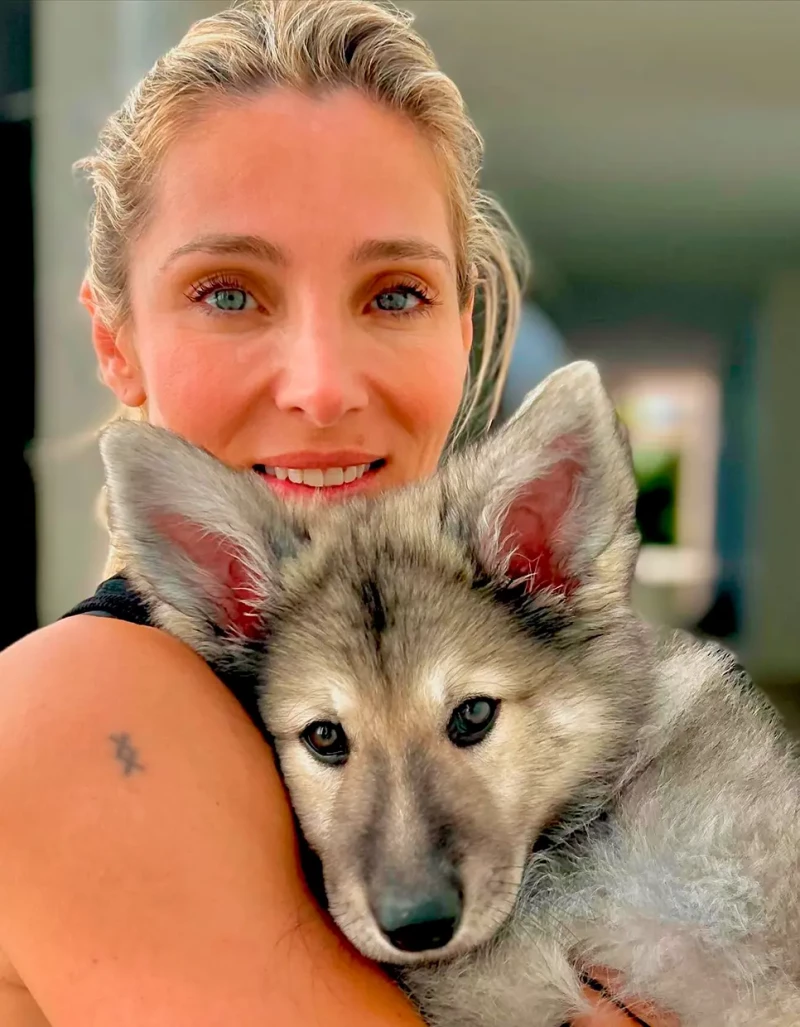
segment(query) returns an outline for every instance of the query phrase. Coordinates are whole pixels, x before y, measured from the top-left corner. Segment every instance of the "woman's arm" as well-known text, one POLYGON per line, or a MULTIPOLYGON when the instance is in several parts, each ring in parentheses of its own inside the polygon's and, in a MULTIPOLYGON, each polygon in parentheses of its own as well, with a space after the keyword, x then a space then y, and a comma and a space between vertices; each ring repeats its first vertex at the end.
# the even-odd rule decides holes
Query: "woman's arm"
POLYGON ((2 654, 0 666, 0 944, 54 1027, 255 1027, 323 1024, 327 1027, 412 1027, 421 1023, 406 999, 376 968, 353 951, 314 904, 300 875, 292 820, 272 754, 234 699, 196 655, 162 632, 104 618, 76 617, 33 634, 2 654))

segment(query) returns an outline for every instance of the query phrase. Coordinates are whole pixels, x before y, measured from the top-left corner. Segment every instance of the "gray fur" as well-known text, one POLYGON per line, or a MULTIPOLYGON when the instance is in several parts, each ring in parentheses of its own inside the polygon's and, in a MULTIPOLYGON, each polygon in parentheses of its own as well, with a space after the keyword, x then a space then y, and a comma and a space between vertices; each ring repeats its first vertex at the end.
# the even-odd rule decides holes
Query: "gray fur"
POLYGON ((551 376, 510 424, 477 448, 450 461, 432 480, 365 502, 293 511, 280 503, 254 474, 231 471, 163 430, 123 423, 103 437, 114 538, 157 621, 212 661, 250 668, 259 676, 261 704, 303 832, 322 860, 332 914, 353 943, 372 958, 395 964, 429 1022, 444 1027, 556 1027, 583 1008, 576 966, 593 963, 621 970, 631 994, 649 997, 678 1015, 683 1027, 781 1027, 800 1022, 800 781, 793 747, 772 710, 725 652, 677 633, 663 634, 637 620, 629 606, 629 591, 638 545, 634 522, 635 491, 627 448, 594 367, 578 363, 551 376), (509 557, 502 536, 505 513, 526 484, 546 474, 567 453, 582 468, 552 544, 577 587, 539 589, 526 599, 504 579, 509 557), (458 863, 466 897, 462 925, 448 948, 419 960, 393 950, 376 928, 369 904, 382 889, 412 887, 437 857, 458 863), (163 529, 164 515, 195 524, 237 552, 254 584, 247 593, 269 644, 213 627, 226 600, 220 580, 189 557, 163 529), (444 732, 452 708, 474 695, 490 695, 502 701, 495 729, 473 749, 455 749, 444 732), (341 768, 321 765, 298 738, 305 725, 321 719, 339 720, 351 738, 351 759, 341 768))

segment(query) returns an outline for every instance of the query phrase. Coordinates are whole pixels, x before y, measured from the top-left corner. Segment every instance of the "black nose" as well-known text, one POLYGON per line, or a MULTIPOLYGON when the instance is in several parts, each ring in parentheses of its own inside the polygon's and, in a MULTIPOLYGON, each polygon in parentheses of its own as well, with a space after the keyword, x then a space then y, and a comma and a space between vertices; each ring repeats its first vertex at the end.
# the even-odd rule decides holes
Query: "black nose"
POLYGON ((378 925, 385 936, 396 949, 409 952, 441 949, 451 940, 459 924, 462 908, 462 898, 460 889, 456 884, 448 882, 431 894, 420 895, 388 893, 377 903, 375 912, 378 925))

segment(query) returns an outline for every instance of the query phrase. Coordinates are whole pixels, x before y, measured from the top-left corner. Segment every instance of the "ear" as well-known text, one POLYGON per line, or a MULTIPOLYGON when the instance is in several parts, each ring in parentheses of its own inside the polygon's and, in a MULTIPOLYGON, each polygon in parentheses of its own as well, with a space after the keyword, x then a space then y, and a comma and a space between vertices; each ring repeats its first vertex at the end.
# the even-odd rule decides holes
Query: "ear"
POLYGON ((211 660, 235 657, 234 649, 243 654, 266 637, 268 608, 277 599, 279 559, 296 552, 305 538, 301 524, 252 471, 236 472, 171 432, 147 424, 120 421, 103 431, 100 446, 106 472, 111 537, 123 560, 127 575, 148 603, 155 620, 211 660))
POLYGON ((479 561, 491 575, 519 584, 532 593, 548 588, 569 595, 582 585, 596 581, 624 596, 628 594, 639 542, 635 521, 636 490, 627 440, 594 364, 579 361, 553 373, 530 395, 515 416, 496 435, 456 461, 446 488, 450 495, 460 495, 459 506, 479 561))
POLYGON ((140 407, 146 402, 146 392, 143 379, 130 336, 130 326, 124 326, 117 330, 110 328, 101 315, 89 284, 84 280, 79 294, 80 300, 92 318, 92 340, 102 381, 110 388, 120 402, 129 407, 140 407))

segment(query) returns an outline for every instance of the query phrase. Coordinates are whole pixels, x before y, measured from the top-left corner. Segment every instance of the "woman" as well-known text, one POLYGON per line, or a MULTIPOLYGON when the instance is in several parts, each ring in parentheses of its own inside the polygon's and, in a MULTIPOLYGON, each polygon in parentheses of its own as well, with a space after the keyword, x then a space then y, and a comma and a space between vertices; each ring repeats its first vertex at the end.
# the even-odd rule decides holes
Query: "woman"
MULTIPOLYGON (((95 188, 89 266, 80 297, 89 312, 101 377, 127 412, 178 432, 235 467, 256 467, 282 495, 322 494, 331 500, 401 485, 432 473, 459 417, 485 402, 496 408, 520 305, 519 249, 498 211, 476 189, 482 146, 455 89, 404 17, 362 0, 254 1, 199 23, 156 65, 104 129, 96 153, 84 162, 95 188), (485 332, 475 379, 467 386, 475 291, 481 299, 485 332)), ((3 654, 0 706, 0 817, 4 847, 0 868, 0 1021, 6 1026, 325 1024, 329 1027, 420 1023, 405 997, 374 967, 352 951, 315 904, 300 872, 292 819, 269 749, 231 691, 190 651, 144 621, 116 582, 81 610, 112 616, 73 616, 35 633, 3 654)))

